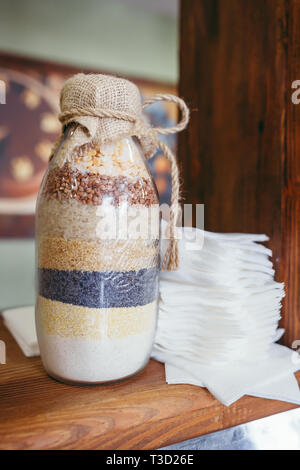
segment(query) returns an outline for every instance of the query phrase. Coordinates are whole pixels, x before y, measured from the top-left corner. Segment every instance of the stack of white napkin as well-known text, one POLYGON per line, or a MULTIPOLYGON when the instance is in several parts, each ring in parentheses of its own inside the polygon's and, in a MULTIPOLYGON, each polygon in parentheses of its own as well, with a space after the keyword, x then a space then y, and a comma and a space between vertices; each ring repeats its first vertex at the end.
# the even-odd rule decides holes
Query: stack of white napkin
POLYGON ((284 285, 274 281, 274 271, 270 259, 271 251, 259 243, 269 239, 264 235, 234 234, 216 234, 188 228, 178 230, 181 238, 179 245, 180 266, 178 271, 162 271, 160 283, 160 304, 157 334, 152 357, 166 364, 166 379, 168 383, 187 383, 206 387, 224 404, 229 405, 245 394, 249 394, 300 403, 299 388, 293 372, 300 368, 293 360, 293 350, 274 344, 284 333, 277 328, 280 317, 281 301, 284 295, 284 285), (193 242, 189 241, 192 235, 198 240, 193 242))

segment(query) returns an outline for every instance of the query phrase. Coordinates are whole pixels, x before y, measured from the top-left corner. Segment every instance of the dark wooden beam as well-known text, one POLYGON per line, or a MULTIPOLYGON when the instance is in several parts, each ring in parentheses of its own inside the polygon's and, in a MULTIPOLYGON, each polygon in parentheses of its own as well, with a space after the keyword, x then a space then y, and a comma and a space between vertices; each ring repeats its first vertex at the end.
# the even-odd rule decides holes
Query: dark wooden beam
POLYGON ((299 294, 300 259, 299 220, 300 193, 299 188, 300 174, 299 145, 300 106, 295 106, 291 101, 291 82, 300 78, 300 0, 190 0, 181 2, 180 93, 193 109, 189 131, 180 136, 179 147, 179 159, 182 163, 186 202, 205 203, 205 226, 207 230, 226 232, 256 232, 269 234, 277 279, 286 282, 287 297, 285 301, 282 324, 287 329, 284 341, 289 345, 296 339, 300 339, 299 294))

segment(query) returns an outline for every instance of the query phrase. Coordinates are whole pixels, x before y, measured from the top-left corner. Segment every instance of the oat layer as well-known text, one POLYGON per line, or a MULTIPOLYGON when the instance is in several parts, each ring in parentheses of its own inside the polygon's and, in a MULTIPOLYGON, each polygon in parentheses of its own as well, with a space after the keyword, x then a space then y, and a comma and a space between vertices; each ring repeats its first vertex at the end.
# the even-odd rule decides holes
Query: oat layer
MULTIPOLYGON (((96 206, 84 205, 74 200, 66 200, 60 201, 50 198, 51 199, 40 198, 39 204, 36 216, 37 226, 37 232, 39 236, 60 237, 71 240, 80 240, 91 241, 102 240, 111 237, 112 241, 118 238, 122 244, 124 242, 118 229, 107 232, 107 222, 103 217, 102 206, 96 206)), ((122 236, 128 240, 133 240, 133 245, 136 240, 142 239, 146 243, 148 239, 150 243, 159 238, 159 206, 155 206, 150 208, 142 207, 128 208, 128 223, 126 228, 127 232, 126 237, 122 236), (141 228, 140 233, 137 231, 141 228)), ((123 208, 111 206, 109 209, 109 215, 108 220, 113 222, 122 219, 123 208)))

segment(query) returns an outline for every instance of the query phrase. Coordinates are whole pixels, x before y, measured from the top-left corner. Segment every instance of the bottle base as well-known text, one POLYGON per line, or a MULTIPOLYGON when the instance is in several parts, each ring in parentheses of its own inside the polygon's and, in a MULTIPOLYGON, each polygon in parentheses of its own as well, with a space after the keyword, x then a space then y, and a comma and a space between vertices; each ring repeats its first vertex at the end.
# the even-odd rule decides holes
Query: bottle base
POLYGON ((104 381, 78 381, 62 377, 52 373, 46 370, 47 373, 49 377, 61 383, 63 383, 67 385, 84 386, 100 386, 117 384, 131 379, 135 377, 143 372, 147 366, 149 362, 149 359, 146 364, 141 367, 140 369, 133 373, 123 377, 116 379, 104 381))

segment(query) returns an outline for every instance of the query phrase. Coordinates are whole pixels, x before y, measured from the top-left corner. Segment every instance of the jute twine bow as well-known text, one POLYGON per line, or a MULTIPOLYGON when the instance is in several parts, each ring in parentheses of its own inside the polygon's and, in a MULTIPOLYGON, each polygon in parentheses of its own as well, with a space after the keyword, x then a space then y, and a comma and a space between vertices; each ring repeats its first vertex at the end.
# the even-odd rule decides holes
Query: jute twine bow
MULTIPOLYGON (((166 250, 162 264, 162 269, 175 270, 179 267, 178 240, 176 236, 176 227, 179 211, 180 188, 179 175, 179 171, 176 159, 170 147, 158 138, 158 134, 165 135, 177 133, 185 129, 189 120, 189 110, 184 101, 180 98, 171 94, 157 94, 143 102, 143 109, 158 101, 163 101, 175 103, 179 108, 181 112, 181 119, 174 127, 166 128, 152 127, 144 120, 139 116, 122 111, 107 109, 92 109, 94 108, 76 106, 63 112, 58 116, 63 128, 68 124, 75 120, 75 118, 86 116, 100 118, 112 118, 133 123, 133 129, 131 135, 138 137, 141 141, 144 137, 150 139, 156 148, 160 148, 164 155, 170 163, 172 188, 171 197, 169 225, 167 229, 168 230, 169 244, 166 250)), ((58 148, 56 143, 55 148, 58 148)))

